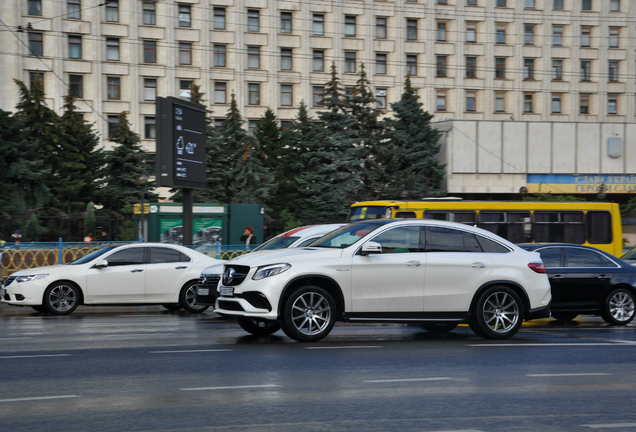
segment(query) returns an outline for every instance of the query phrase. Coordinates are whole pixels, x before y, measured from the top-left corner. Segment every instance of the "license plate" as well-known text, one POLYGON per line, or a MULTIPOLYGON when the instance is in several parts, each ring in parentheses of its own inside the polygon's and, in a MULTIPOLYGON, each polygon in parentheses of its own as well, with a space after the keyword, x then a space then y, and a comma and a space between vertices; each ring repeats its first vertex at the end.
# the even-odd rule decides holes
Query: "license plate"
POLYGON ((221 287, 220 290, 221 295, 226 296, 233 296, 233 294, 234 288, 226 287, 221 287))
POLYGON ((0 289, 0 297, 4 297, 6 293, 6 289, 0 289))
POLYGON ((198 295, 204 296, 208 296, 209 294, 209 289, 203 288, 199 288, 197 292, 198 295))

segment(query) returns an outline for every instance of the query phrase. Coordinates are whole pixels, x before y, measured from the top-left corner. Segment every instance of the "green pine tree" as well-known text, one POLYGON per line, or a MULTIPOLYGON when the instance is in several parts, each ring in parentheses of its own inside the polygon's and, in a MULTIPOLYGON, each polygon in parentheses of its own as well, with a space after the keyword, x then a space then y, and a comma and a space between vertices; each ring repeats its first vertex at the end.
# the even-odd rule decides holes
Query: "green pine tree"
POLYGON ((231 188, 232 198, 232 203, 239 204, 257 204, 269 202, 272 196, 276 191, 276 185, 274 177, 263 164, 262 151, 259 143, 257 139, 251 136, 246 136, 243 141, 243 146, 244 152, 237 164, 234 170, 234 181, 231 188))

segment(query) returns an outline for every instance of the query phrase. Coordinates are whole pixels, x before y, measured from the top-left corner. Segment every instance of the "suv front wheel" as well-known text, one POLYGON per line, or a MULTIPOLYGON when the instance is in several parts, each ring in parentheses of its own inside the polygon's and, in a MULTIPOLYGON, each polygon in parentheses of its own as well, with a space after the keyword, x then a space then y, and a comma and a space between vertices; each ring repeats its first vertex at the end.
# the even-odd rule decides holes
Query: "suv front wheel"
POLYGON ((491 339, 506 339, 511 337, 519 331, 523 321, 523 305, 519 297, 514 290, 508 287, 499 285, 490 287, 483 291, 475 303, 471 314, 470 327, 475 334, 484 338, 491 339))
POLYGON ((335 303, 330 294, 325 290, 317 286, 305 286, 294 291, 286 301, 279 321, 284 332, 291 338, 301 342, 311 342, 320 340, 329 334, 333 327, 335 322, 336 310, 335 303))

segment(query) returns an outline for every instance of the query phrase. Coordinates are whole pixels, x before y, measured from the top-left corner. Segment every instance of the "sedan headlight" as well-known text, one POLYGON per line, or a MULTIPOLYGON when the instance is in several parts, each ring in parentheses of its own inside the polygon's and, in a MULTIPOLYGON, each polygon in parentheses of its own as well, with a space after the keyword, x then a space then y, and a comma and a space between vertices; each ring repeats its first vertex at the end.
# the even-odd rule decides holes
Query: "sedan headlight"
POLYGON ((16 282, 20 283, 23 282, 27 282, 42 279, 48 276, 48 274, 36 274, 38 275, 34 275, 18 276, 16 278, 16 282))
POLYGON ((258 280, 277 275, 282 273, 286 271, 291 268, 291 264, 283 263, 279 264, 276 264, 258 267, 256 272, 252 279, 254 280, 258 280))

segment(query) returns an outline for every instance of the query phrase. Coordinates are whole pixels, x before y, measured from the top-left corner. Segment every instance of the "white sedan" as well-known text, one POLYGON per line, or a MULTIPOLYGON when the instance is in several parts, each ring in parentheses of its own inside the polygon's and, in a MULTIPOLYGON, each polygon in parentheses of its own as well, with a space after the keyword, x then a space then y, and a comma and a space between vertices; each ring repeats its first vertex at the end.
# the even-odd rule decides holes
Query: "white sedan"
POLYGON ((117 305, 160 304, 170 310, 182 308, 191 312, 203 312, 209 306, 196 304, 196 285, 202 270, 208 266, 224 262, 182 246, 157 243, 142 243, 108 247, 96 251, 68 264, 39 267, 13 273, 5 282, 0 292, 2 302, 17 306, 29 306, 38 311, 48 311, 57 315, 67 315, 74 311, 78 305, 117 305))

